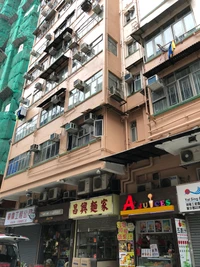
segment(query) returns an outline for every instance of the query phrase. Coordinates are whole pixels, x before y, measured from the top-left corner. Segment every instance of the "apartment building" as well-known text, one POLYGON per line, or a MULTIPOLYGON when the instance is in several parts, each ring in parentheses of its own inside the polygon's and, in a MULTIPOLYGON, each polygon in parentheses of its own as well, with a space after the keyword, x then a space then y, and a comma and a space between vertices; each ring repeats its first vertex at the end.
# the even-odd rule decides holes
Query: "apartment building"
POLYGON ((199 193, 199 146, 200 140, 198 103, 199 99, 199 36, 198 0, 147 1, 143 0, 121 1, 115 5, 110 1, 78 1, 41 1, 39 22, 35 32, 35 40, 31 54, 23 95, 25 102, 19 109, 19 120, 16 125, 3 182, 1 189, 1 198, 15 200, 19 209, 7 216, 6 227, 18 225, 22 215, 29 213, 34 215, 23 222, 27 227, 19 227, 20 231, 35 232, 36 227, 42 227, 44 234, 40 236, 40 232, 32 237, 48 245, 35 262, 42 263, 49 258, 49 251, 56 257, 51 260, 57 263, 65 255, 65 260, 78 265, 86 258, 95 259, 99 267, 107 261, 110 266, 126 265, 135 266, 157 265, 166 266, 199 266, 199 248, 196 237, 199 232, 199 201, 195 198, 199 193), (52 237, 59 234, 66 240, 73 239, 70 249, 68 244, 57 243, 57 248, 48 247, 52 237), (118 220, 119 210, 123 224, 118 220), (38 205, 38 211, 35 211, 34 205, 38 205), (119 230, 116 234, 116 222, 119 230), (110 203, 108 209, 105 203, 110 203), (119 256, 116 254, 119 246, 119 256))

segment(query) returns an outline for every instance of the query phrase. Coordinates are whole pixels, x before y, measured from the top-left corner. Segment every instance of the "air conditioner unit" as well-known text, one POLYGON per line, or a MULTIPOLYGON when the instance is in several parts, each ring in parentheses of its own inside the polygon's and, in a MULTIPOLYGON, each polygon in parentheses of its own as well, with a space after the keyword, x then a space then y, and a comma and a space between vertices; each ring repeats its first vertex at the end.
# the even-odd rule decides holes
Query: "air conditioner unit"
POLYGON ((49 54, 53 56, 55 56, 57 54, 57 50, 53 47, 52 46, 49 50, 49 54))
POLYGON ((81 9, 85 12, 89 12, 91 10, 92 6, 92 2, 88 0, 84 0, 86 1, 83 1, 81 5, 81 9))
POLYGON ((47 29, 49 25, 49 22, 48 21, 44 21, 42 25, 41 24, 40 28, 42 31, 47 29))
POLYGON ((30 100, 23 97, 22 96, 19 100, 20 103, 28 106, 30 101, 28 101, 30 100))
POLYGON ((82 56, 83 56, 81 52, 76 50, 73 54, 73 59, 74 59, 80 62, 82 58, 82 56))
POLYGON ((60 197, 61 191, 61 189, 57 187, 55 188, 53 188, 48 191, 48 200, 51 200, 49 201, 54 200, 55 200, 60 197))
POLYGON ((55 72, 51 73, 51 75, 49 77, 50 80, 57 82, 59 79, 59 78, 55 72))
POLYGON ((70 133, 76 133, 78 131, 78 127, 75 123, 69 122, 71 123, 67 123, 65 126, 65 130, 70 133))
POLYGON ((33 76, 30 74, 26 72, 23 77, 27 80, 33 81, 33 76))
POLYGON ((148 78, 147 82, 147 86, 153 91, 157 90, 158 89, 163 88, 164 86, 160 78, 156 75, 153 76, 149 78, 148 78))
POLYGON ((194 146, 196 147, 192 147, 182 150, 180 154, 181 164, 182 165, 186 165, 198 162, 200 162, 200 146, 194 146))
POLYGON ((34 66, 35 68, 41 71, 42 71, 44 67, 43 66, 41 63, 37 62, 34 64, 34 66))
POLYGON ((86 113, 88 114, 84 115, 84 122, 87 123, 93 123, 96 118, 95 114, 91 113, 86 113))
POLYGON ((133 75, 130 73, 129 73, 125 75, 124 78, 126 83, 129 83, 133 81, 133 75))
POLYGON ((40 194, 38 201, 39 203, 44 202, 48 201, 47 200, 47 195, 48 197, 47 191, 45 191, 41 193, 40 194))
POLYGON ((73 49, 78 46, 78 44, 76 40, 76 38, 72 38, 70 42, 69 43, 69 47, 68 45, 69 49, 73 49))
POLYGON ((41 150, 40 145, 34 144, 30 146, 30 151, 33 152, 37 152, 41 150))
POLYGON ((65 191, 63 194, 63 199, 68 200, 76 199, 77 194, 76 190, 67 190, 69 191, 65 191))
POLYGON ((46 40, 50 41, 52 39, 52 35, 51 34, 47 34, 45 37, 46 40))
POLYGON ((34 87, 38 90, 41 91, 43 89, 43 85, 39 82, 37 83, 36 83, 34 87))
POLYGON ((47 3, 47 4, 49 8, 53 8, 54 6, 54 0, 52 0, 47 3))
POLYGON ((78 79, 74 81, 74 87, 79 90, 84 90, 85 86, 85 84, 82 80, 78 79))
POLYGON ((45 9, 44 8, 41 12, 41 15, 45 17, 48 15, 48 11, 45 9))
POLYGON ((116 87, 112 86, 110 89, 111 97, 117 101, 120 102, 124 99, 124 95, 122 90, 116 87))
POLYGON ((50 135, 50 141, 57 142, 61 141, 60 140, 60 135, 56 133, 54 133, 50 135))
POLYGON ((92 7, 92 11, 98 15, 99 14, 102 12, 102 7, 98 4, 100 3, 94 3, 92 7))
POLYGON ((61 102, 61 100, 59 96, 55 95, 51 97, 51 101, 53 104, 57 104, 57 103, 61 102))
POLYGON ((180 180, 178 176, 171 176, 167 178, 161 178, 160 181, 160 187, 162 188, 174 186, 178 185, 180 182, 180 180))
POLYGON ((152 183, 151 182, 147 182, 149 183, 141 184, 137 185, 137 192, 141 192, 148 191, 152 189, 152 183))
POLYGON ((65 0, 65 3, 71 3, 71 0, 65 0))
POLYGON ((90 53, 92 49, 91 50, 91 46, 85 43, 84 42, 81 46, 81 51, 86 54, 90 53))
POLYGON ((38 57, 40 55, 37 51, 33 50, 29 53, 33 56, 36 57, 38 57))
POLYGON ((36 199, 30 198, 28 199, 27 200, 26 207, 32 206, 36 204, 36 199))
POLYGON ((97 176, 93 178, 93 192, 95 192, 105 190, 108 188, 110 177, 108 174, 102 174, 104 175, 97 176))
POLYGON ((77 193, 80 197, 80 195, 84 195, 90 193, 92 188, 92 179, 90 178, 84 178, 86 179, 81 179, 78 184, 78 191, 77 193))
POLYGON ((68 32, 67 32, 63 35, 63 39, 68 42, 72 39, 72 34, 68 32))

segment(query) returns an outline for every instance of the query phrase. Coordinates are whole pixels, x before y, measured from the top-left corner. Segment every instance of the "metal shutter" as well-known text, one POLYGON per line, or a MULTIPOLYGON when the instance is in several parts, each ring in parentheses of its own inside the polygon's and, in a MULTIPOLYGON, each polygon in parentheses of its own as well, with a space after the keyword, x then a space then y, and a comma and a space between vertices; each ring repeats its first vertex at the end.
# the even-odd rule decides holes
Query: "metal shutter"
POLYGON ((193 254, 195 266, 196 267, 200 266, 200 214, 195 214, 195 215, 187 217, 189 225, 189 229, 190 233, 191 242, 193 250, 193 254))
POLYGON ((20 242, 19 245, 21 260, 21 262, 23 262, 27 264, 27 266, 31 264, 33 265, 37 263, 37 256, 39 243, 41 231, 41 226, 39 225, 32 225, 34 226, 30 226, 16 227, 14 231, 15 233, 16 234, 23 235, 29 238, 31 240, 27 242, 20 242))
POLYGON ((83 220, 79 220, 78 223, 78 231, 88 231, 88 229, 93 230, 91 229, 108 230, 116 230, 116 223, 118 219, 118 217, 116 216, 109 216, 111 217, 95 218, 87 219, 83 220))

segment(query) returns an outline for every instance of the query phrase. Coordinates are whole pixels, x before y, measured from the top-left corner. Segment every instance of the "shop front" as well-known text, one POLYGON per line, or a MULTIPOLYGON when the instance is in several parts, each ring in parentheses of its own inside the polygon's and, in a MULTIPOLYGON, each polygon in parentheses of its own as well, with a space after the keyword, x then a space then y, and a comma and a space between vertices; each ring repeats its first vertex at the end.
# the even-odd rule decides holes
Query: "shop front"
POLYGON ((22 235, 27 237, 31 240, 27 242, 20 242, 19 244, 21 259, 21 261, 27 265, 31 265, 36 264, 37 260, 38 249, 38 245, 40 238, 41 230, 41 226, 35 222, 36 212, 36 208, 37 207, 33 206, 31 207, 27 207, 27 208, 10 211, 6 213, 5 223, 4 224, 6 228, 6 232, 13 233, 18 235, 22 235))
POLYGON ((177 193, 179 209, 180 213, 184 214, 185 215, 186 225, 187 225, 190 242, 191 250, 191 256, 193 264, 194 267, 200 266, 200 243, 199 239, 200 235, 200 183, 199 181, 197 182, 188 184, 178 185, 177 188, 177 193))
POLYGON ((76 244, 74 254, 73 262, 72 266, 75 267, 97 267, 118 267, 118 246, 116 230, 116 224, 119 217, 119 195, 112 195, 107 195, 86 199, 79 200, 70 202, 70 213, 69 217, 76 221, 76 244))
POLYGON ((47 266, 63 267, 71 264, 72 252, 73 252, 74 228, 74 222, 71 220, 69 220, 69 203, 62 203, 60 204, 45 206, 38 208, 38 211, 36 220, 42 227, 40 239, 39 251, 38 256, 38 263, 47 266))
MULTIPOLYGON (((178 214, 176 194, 176 187, 171 187, 169 188, 162 188, 154 190, 151 192, 144 192, 122 196, 120 199, 120 204, 121 212, 120 210, 121 220, 117 224, 118 232, 117 237, 119 244, 119 251, 120 267, 151 267, 155 266, 164 267, 175 267, 179 266, 183 267, 191 267, 191 265, 182 265, 181 263, 179 246, 178 241, 180 229, 180 226, 182 219, 178 214)), ((185 252, 185 253, 189 253, 189 249, 185 252)))

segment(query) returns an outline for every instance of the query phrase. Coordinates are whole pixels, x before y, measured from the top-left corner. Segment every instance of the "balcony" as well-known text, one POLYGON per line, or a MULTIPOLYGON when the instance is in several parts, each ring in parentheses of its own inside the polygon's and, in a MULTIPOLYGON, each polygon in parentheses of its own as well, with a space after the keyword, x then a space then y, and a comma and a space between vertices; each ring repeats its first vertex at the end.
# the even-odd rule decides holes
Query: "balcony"
POLYGON ((143 58, 142 53, 140 49, 139 49, 131 55, 126 58, 125 61, 125 66, 128 71, 129 71, 134 67, 138 65, 139 63, 143 61, 143 58))

